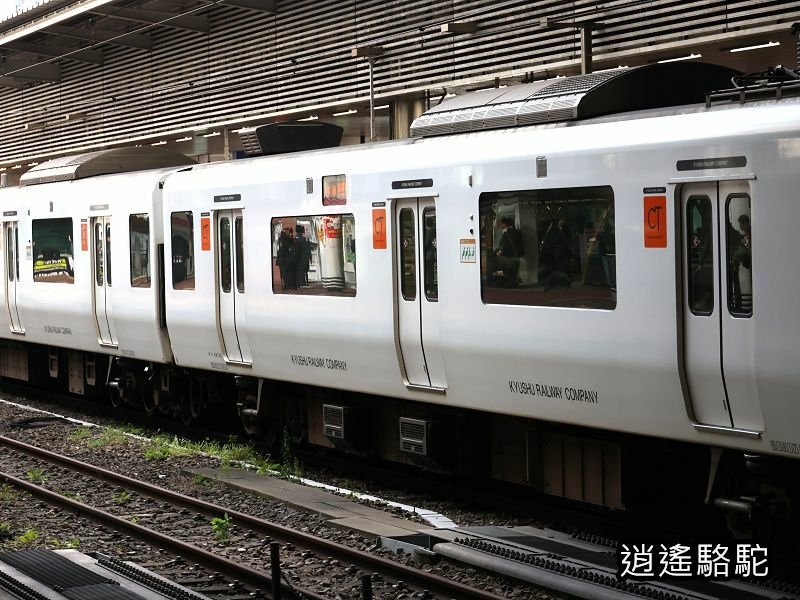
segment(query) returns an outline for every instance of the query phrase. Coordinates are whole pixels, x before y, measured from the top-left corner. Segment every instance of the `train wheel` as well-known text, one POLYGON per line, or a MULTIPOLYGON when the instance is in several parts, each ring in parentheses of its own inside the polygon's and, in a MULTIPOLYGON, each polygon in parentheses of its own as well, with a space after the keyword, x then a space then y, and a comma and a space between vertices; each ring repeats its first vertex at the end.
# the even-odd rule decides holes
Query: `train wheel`
POLYGON ((149 416, 153 416, 155 413, 158 405, 158 401, 157 397, 158 391, 147 388, 144 388, 142 395, 142 406, 145 413, 149 416))

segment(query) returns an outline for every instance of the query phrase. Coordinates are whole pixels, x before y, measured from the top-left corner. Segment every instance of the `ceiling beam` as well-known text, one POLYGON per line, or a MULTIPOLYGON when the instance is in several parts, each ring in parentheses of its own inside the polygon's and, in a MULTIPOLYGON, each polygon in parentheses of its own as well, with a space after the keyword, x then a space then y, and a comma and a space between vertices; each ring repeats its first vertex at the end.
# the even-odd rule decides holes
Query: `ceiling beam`
POLYGON ((54 82, 60 81, 61 77, 60 67, 58 64, 46 63, 26 65, 21 61, 14 59, 6 60, 2 65, 3 74, 7 73, 15 78, 27 80, 34 80, 54 82))
POLYGON ((0 76, 0 87, 4 87, 11 88, 20 89, 24 87, 25 83, 24 81, 15 77, 5 76, 0 76))
POLYGON ((4 45, 4 48, 8 48, 15 51, 26 52, 48 57, 63 58, 80 62, 102 65, 104 61, 104 57, 102 52, 97 50, 89 50, 54 44, 44 43, 31 43, 14 41, 4 45))
POLYGON ((204 33, 209 32, 207 17, 194 15, 176 15, 172 13, 134 8, 113 9, 103 8, 90 9, 92 13, 111 18, 147 24, 156 24, 165 27, 204 33))
POLYGON ((152 42, 151 38, 148 34, 134 33, 125 34, 121 32, 116 32, 108 30, 94 28, 90 31, 82 29, 77 29, 70 27, 58 25, 46 28, 43 32, 52 35, 92 42, 106 42, 115 45, 126 47, 148 50, 152 48, 152 42))
POLYGON ((222 0, 222 4, 273 14, 277 12, 276 0, 222 0))

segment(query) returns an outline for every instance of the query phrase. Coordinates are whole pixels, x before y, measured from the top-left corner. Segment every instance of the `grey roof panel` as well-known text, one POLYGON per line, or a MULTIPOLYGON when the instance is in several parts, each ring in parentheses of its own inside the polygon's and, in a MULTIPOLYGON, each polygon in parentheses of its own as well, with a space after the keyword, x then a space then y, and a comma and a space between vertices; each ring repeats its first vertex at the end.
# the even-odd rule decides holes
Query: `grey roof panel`
POLYGON ((149 147, 134 147, 118 148, 56 158, 34 167, 21 176, 19 185, 31 185, 59 181, 75 180, 96 176, 117 173, 122 173, 164 168, 186 166, 196 164, 194 160, 181 154, 160 148, 147 146, 149 147))

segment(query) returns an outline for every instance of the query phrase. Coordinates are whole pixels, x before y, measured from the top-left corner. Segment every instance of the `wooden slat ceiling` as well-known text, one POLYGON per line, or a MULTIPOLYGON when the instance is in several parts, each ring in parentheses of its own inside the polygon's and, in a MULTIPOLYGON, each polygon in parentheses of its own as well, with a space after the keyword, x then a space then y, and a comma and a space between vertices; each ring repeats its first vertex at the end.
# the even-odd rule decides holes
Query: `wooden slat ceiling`
POLYGON ((444 90, 490 82, 496 77, 526 79, 575 69, 580 59, 580 36, 574 28, 543 28, 542 18, 566 22, 595 21, 593 60, 598 67, 612 66, 631 57, 686 53, 696 46, 722 40, 746 40, 787 31, 792 22, 800 20, 800 4, 795 0, 614 0, 602 3, 586 0, 501 1, 385 0, 279 0, 275 2, 256 0, 124 0, 111 3, 0 46, 0 107, 0 165, 73 150, 94 148, 221 124, 240 125, 267 117, 364 100, 368 93, 367 62, 349 56, 352 47, 371 44, 383 46, 384 54, 375 64, 375 85, 379 99, 432 89, 439 96, 444 90), (464 21, 477 23, 476 33, 441 34, 441 23, 464 21))

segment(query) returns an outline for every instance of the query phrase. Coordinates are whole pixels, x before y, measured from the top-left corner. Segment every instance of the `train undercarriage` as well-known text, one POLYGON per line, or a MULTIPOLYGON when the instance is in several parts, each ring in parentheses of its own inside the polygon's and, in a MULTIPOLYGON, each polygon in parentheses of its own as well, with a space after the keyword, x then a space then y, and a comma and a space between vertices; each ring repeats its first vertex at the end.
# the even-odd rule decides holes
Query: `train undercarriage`
POLYGON ((800 504, 800 467, 794 460, 676 442, 407 401, 143 362, 139 360, 5 341, 0 346, 0 378, 31 383, 37 387, 109 403, 116 408, 136 408, 151 416, 160 414, 185 424, 218 421, 220 415, 238 416, 245 433, 276 448, 288 438, 292 444, 400 463, 461 478, 501 481, 542 494, 611 511, 654 511, 675 524, 691 519, 717 521, 732 539, 765 540, 787 548, 797 544, 790 534, 798 526, 797 508, 800 504))

